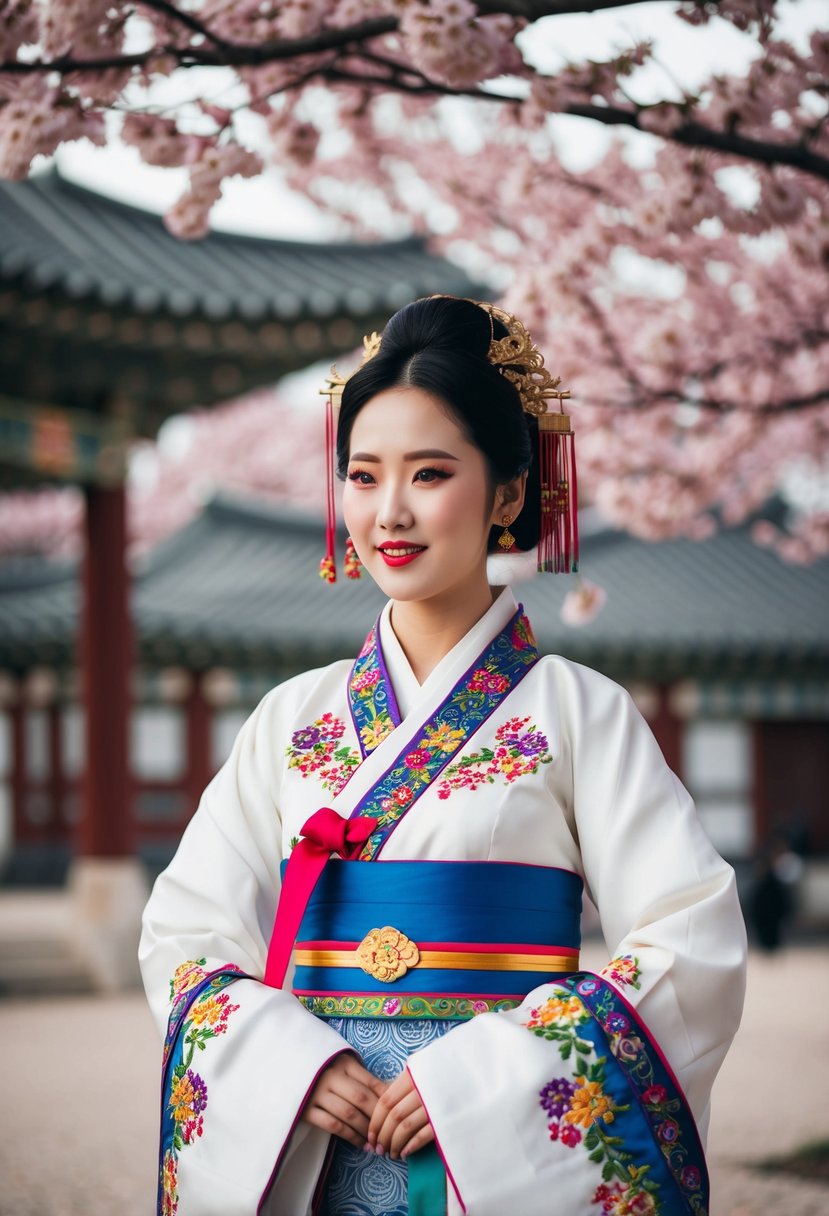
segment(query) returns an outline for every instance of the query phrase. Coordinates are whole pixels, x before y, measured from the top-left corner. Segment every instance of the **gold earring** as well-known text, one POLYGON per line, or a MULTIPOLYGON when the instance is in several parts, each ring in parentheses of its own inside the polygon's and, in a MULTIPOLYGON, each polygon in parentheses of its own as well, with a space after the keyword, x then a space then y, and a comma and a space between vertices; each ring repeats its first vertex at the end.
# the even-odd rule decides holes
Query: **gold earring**
POLYGON ((501 535, 498 539, 498 544, 505 552, 510 550, 516 544, 516 539, 509 530, 509 525, 512 521, 512 517, 505 514, 502 518, 503 531, 501 535))

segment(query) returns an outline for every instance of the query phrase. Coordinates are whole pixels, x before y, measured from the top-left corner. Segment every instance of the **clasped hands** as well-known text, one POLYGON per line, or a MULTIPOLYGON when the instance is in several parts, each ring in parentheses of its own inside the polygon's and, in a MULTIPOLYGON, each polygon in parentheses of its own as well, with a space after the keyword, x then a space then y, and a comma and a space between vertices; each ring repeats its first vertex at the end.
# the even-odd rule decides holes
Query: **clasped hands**
POLYGON ((384 1082, 368 1071, 357 1057, 349 1052, 338 1055, 321 1074, 303 1109, 302 1118, 305 1122, 344 1139, 356 1147, 397 1158, 404 1158, 434 1140, 434 1134, 419 1095, 406 1068, 392 1083, 384 1082))

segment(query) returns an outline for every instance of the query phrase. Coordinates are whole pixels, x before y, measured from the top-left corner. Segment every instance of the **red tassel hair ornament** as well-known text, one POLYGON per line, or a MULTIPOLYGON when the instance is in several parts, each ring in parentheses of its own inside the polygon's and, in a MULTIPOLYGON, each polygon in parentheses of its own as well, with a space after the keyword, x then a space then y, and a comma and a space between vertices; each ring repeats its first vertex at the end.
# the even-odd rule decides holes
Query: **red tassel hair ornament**
POLYGON ((541 509, 540 532, 538 546, 538 571, 548 573, 572 573, 578 571, 579 545, 577 504, 578 506, 574 437, 570 424, 570 417, 563 412, 544 413, 538 416, 541 509))
POLYGON ((336 581, 336 506, 334 482, 335 442, 335 432, 334 409, 332 396, 329 392, 325 407, 325 449, 326 471, 326 553, 320 562, 320 577, 331 585, 336 581))

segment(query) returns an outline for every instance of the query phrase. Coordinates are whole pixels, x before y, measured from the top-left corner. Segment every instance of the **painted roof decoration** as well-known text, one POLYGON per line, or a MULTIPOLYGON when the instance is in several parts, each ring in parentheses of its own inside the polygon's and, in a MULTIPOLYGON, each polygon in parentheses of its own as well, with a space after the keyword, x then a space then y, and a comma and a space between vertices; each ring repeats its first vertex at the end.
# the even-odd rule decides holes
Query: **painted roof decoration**
MULTIPOLYGON (((669 681, 690 675, 717 679, 791 677, 825 681, 829 675, 829 558, 807 566, 787 566, 773 553, 753 545, 747 527, 721 532, 702 544, 684 539, 649 544, 620 532, 586 529, 582 559, 584 574, 608 592, 606 609, 577 631, 561 623, 559 609, 574 579, 540 579, 516 585, 545 652, 561 652, 618 678, 669 681)), ((283 507, 224 496, 213 499, 194 520, 135 563, 134 612, 141 662, 150 667, 180 664, 204 669, 219 664, 244 671, 282 673, 353 654, 384 597, 369 580, 323 585, 317 574, 323 536, 321 520, 283 507)), ((79 593, 74 561, 6 558, 0 566, 0 667, 22 670, 34 664, 72 665, 79 593)))

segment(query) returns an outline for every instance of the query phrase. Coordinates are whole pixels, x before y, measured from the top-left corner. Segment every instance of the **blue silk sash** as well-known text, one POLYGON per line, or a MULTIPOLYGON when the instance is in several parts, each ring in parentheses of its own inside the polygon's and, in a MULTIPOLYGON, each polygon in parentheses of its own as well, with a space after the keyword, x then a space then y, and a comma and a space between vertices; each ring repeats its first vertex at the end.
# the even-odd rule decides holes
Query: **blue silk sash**
POLYGON ((438 862, 392 861, 376 865, 332 861, 326 866, 306 908, 297 941, 298 956, 315 947, 351 951, 371 930, 391 925, 414 944, 441 945, 459 951, 485 943, 490 952, 520 953, 519 946, 570 956, 567 963, 554 969, 490 970, 435 968, 418 963, 392 983, 375 978, 358 966, 296 966, 293 990, 313 1012, 329 1015, 387 1016, 392 1009, 396 1016, 436 1016, 471 1016, 472 998, 492 999, 501 1007, 513 1007, 534 987, 577 968, 582 886, 579 875, 550 867, 494 862, 438 862), (461 1005, 410 997, 464 997, 461 1005), (364 1002, 353 999, 378 994, 391 999, 364 1002))

